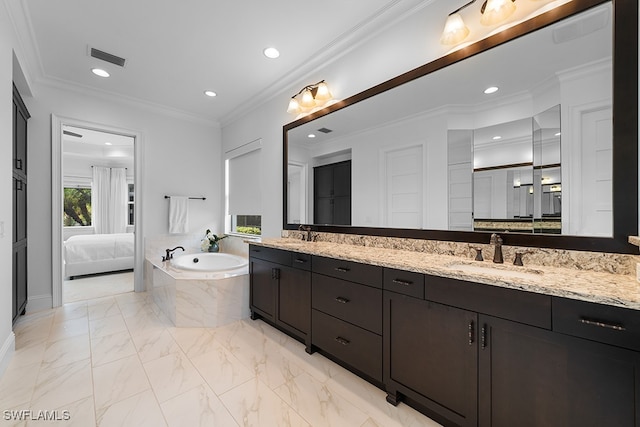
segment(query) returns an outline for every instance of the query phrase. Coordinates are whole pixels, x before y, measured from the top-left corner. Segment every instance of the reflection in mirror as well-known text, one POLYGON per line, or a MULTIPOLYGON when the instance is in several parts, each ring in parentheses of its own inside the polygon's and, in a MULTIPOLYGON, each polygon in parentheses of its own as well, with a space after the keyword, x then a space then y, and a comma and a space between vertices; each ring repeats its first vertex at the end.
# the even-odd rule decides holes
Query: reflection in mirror
POLYGON ((475 224, 471 216, 474 209, 476 219, 513 219, 527 226, 517 231, 555 233, 589 236, 612 236, 611 154, 606 147, 612 140, 612 7, 606 3, 477 55, 293 128, 287 130, 288 163, 287 224, 326 224, 371 227, 469 231, 488 228, 475 224), (315 167, 351 160, 350 189, 350 206, 341 206, 348 218, 329 215, 329 199, 319 197, 315 180, 315 167), (473 154, 472 130, 488 129, 501 123, 525 123, 528 131, 526 141, 502 133, 503 141, 510 141, 483 166, 476 164, 479 153, 473 154), (516 168, 499 170, 504 188, 493 196, 493 201, 473 200, 472 186, 488 189, 489 173, 479 174, 473 183, 468 171, 491 166, 491 162, 516 168), (503 162, 500 158, 518 150, 521 145, 528 146, 528 156, 503 162), (546 134, 559 126, 558 112, 563 122, 562 151, 557 138, 546 134), (539 150, 543 150, 539 165, 532 151, 532 125, 539 150), (483 90, 494 84, 501 89, 488 96, 483 90), (585 196, 591 192, 599 194, 597 202, 585 196), (529 167, 526 178, 520 166, 529 167), (501 199, 499 208, 490 205, 501 199), (562 162, 562 169, 551 170, 562 162), (513 185, 520 178, 519 190, 513 185), (507 192, 508 178, 513 184, 507 192))
POLYGON ((473 230, 478 231, 514 231, 528 233, 542 233, 561 234, 561 205, 560 104, 532 117, 474 130, 473 135, 474 166, 473 173, 473 230))

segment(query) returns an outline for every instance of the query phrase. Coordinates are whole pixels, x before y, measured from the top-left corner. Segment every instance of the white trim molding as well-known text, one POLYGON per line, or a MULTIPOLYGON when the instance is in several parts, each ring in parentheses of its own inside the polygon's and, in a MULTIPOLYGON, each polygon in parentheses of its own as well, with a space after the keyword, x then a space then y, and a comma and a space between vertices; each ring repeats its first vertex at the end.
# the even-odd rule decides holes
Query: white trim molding
POLYGON ((5 340, 3 344, 0 348, 0 378, 2 377, 15 353, 15 335, 13 331, 10 331, 10 333, 5 340))
POLYGON ((52 186, 51 190, 52 198, 52 306, 57 307, 63 304, 62 284, 63 280, 62 246, 63 242, 62 212, 63 194, 62 188, 63 182, 62 137, 63 125, 68 125, 93 130, 128 136, 134 138, 135 192, 136 207, 135 212, 135 231, 134 248, 135 252, 134 277, 134 290, 139 293, 145 290, 144 280, 143 209, 144 203, 143 190, 144 186, 142 169, 144 150, 144 142, 142 132, 131 130, 59 116, 52 114, 51 119, 52 151, 51 157, 52 161, 52 186))

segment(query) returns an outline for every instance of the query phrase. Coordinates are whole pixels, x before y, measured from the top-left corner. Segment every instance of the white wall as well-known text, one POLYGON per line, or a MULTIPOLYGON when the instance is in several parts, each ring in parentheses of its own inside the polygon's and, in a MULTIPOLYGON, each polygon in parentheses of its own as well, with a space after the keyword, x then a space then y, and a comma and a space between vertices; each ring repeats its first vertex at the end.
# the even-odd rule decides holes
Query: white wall
POLYGON ((32 116, 29 122, 29 143, 28 150, 29 162, 28 226, 29 298, 28 311, 51 305, 51 216, 51 114, 104 125, 141 132, 144 151, 142 199, 136 201, 143 206, 144 237, 168 234, 168 200, 163 199, 165 195, 207 196, 207 201, 194 200, 190 202, 190 232, 196 232, 207 228, 222 229, 222 209, 219 202, 222 196, 222 173, 217 165, 221 163, 221 146, 219 129, 216 125, 176 118, 140 107, 111 100, 46 86, 38 86, 36 97, 24 99, 32 116))
MULTIPOLYGON (((12 77, 14 36, 10 30, 12 26, 8 19, 3 3, 0 3, 0 154, 0 200, 8 201, 12 199, 12 99, 12 77)), ((0 203, 0 376, 4 371, 14 351, 14 337, 11 326, 12 310, 12 203, 0 203)))

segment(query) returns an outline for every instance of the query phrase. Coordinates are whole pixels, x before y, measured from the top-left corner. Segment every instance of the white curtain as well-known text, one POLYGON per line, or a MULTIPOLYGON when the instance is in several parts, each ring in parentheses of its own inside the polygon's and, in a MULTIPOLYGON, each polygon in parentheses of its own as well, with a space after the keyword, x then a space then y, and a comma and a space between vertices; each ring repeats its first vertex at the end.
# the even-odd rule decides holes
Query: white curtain
POLYGON ((111 170, 108 168, 97 166, 93 166, 93 174, 91 198, 92 210, 92 223, 96 234, 109 234, 109 208, 110 186, 110 180, 111 170))
POLYGON ((110 233, 126 233, 127 217, 128 187, 126 177, 126 168, 112 168, 111 171, 109 209, 109 217, 110 233))
POLYGON ((126 179, 126 168, 110 168, 94 166, 93 170, 92 193, 92 223, 95 229, 96 234, 103 234, 122 233, 126 232, 127 214, 127 205, 128 189, 126 179))

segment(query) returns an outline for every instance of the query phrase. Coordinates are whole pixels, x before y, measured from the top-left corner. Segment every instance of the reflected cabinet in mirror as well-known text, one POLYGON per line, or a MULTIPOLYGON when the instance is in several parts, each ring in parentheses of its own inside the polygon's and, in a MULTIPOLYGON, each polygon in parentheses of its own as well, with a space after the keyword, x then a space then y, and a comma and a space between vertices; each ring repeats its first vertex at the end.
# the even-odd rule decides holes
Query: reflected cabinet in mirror
POLYGON ((637 26, 638 6, 636 0, 575 0, 294 122, 284 126, 284 229, 297 229, 300 224, 310 224, 320 231, 487 243, 490 232, 503 232, 504 244, 627 253, 638 252, 626 239, 638 233, 638 117, 637 26), (498 91, 484 93, 489 86, 498 86, 498 91))

